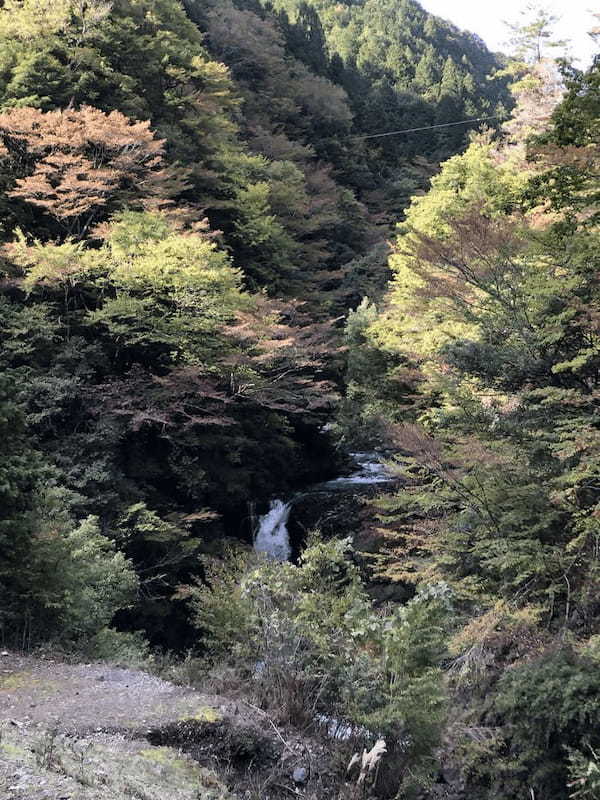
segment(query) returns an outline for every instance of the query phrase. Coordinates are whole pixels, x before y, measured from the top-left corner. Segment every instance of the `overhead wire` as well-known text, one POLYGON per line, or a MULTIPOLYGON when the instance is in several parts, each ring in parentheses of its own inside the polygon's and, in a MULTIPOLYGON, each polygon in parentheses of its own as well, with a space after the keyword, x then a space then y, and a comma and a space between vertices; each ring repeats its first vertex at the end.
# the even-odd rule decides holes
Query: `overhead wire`
POLYGON ((449 127, 458 125, 497 119, 502 119, 502 115, 493 115, 484 117, 457 121, 453 122, 436 124, 427 126, 398 130, 379 133, 350 136, 348 138, 352 140, 363 140, 383 137, 387 137, 401 134, 410 133, 449 127))

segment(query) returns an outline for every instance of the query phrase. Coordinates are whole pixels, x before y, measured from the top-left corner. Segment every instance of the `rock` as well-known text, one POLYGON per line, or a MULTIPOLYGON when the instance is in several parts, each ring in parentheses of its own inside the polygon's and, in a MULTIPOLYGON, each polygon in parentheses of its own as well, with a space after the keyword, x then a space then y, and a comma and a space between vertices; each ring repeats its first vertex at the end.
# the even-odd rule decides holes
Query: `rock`
POLYGON ((297 498, 293 502, 288 527, 292 543, 296 549, 304 540, 308 531, 318 529, 325 539, 339 536, 339 531, 344 531, 346 536, 356 532, 360 524, 360 510, 368 493, 363 487, 351 487, 347 490, 315 489, 297 498))
POLYGON ((308 770, 304 767, 296 767, 293 772, 292 776, 294 783, 299 784, 304 784, 308 779, 308 770))

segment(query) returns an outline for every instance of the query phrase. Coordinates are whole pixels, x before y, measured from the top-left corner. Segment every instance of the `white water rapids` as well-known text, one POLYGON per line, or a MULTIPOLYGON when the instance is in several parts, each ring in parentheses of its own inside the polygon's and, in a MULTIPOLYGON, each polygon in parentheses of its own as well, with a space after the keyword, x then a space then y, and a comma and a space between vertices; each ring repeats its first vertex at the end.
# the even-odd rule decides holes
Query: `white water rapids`
POLYGON ((389 482, 391 478, 390 474, 386 467, 375 453, 363 452, 354 452, 350 454, 354 460, 358 468, 350 475, 345 477, 341 477, 328 481, 323 485, 333 488, 348 485, 364 484, 365 485, 389 482))
MULTIPOLYGON (((259 517, 258 527, 254 541, 254 548, 256 552, 265 554, 272 559, 280 561, 289 561, 292 552, 287 525, 293 501, 287 502, 280 499, 271 501, 268 513, 259 517)), ((384 465, 375 453, 350 453, 358 468, 349 476, 337 478, 320 485, 325 488, 342 490, 345 486, 374 484, 389 482, 392 478, 384 465)))
POLYGON ((259 518, 259 524, 254 543, 255 552, 264 553, 275 560, 288 561, 291 555, 291 549, 287 524, 291 508, 291 503, 286 503, 282 500, 277 499, 272 501, 268 512, 259 518))

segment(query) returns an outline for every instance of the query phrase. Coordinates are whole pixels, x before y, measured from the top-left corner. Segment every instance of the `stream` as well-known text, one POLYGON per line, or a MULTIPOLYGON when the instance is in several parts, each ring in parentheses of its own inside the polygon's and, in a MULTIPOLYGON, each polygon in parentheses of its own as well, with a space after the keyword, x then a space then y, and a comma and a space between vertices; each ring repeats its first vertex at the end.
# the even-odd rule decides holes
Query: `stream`
POLYGON ((296 495, 289 500, 276 499, 272 500, 267 513, 259 517, 257 528, 254 539, 254 548, 256 552, 265 554, 274 560, 285 561, 291 560, 292 552, 288 524, 294 503, 309 494, 325 491, 345 492, 360 486, 367 487, 372 485, 388 483, 394 480, 378 454, 370 452, 356 452, 350 454, 356 467, 348 476, 342 476, 314 486, 296 495))

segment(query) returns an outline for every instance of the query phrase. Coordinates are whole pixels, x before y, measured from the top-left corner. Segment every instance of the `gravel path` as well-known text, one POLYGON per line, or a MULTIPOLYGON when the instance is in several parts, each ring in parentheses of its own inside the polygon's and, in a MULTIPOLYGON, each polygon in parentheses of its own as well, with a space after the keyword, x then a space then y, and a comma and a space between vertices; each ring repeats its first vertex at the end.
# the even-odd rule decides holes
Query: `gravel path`
POLYGON ((49 660, 41 660, 10 654, 0 657, 0 719, 16 721, 23 724, 40 723, 57 727, 60 731, 81 733, 93 730, 135 730, 185 718, 205 718, 212 713, 227 715, 232 704, 223 698, 212 695, 204 695, 192 689, 174 685, 144 672, 96 664, 69 665, 49 660))
POLYGON ((176 686, 144 672, 98 664, 69 665, 48 659, 37 659, 7 653, 0 655, 0 800, 231 800, 232 796, 214 773, 175 747, 154 747, 144 738, 149 729, 184 720, 211 721, 237 713, 236 705, 220 697, 202 694, 189 688, 176 686))

